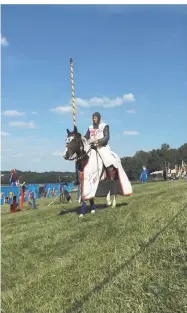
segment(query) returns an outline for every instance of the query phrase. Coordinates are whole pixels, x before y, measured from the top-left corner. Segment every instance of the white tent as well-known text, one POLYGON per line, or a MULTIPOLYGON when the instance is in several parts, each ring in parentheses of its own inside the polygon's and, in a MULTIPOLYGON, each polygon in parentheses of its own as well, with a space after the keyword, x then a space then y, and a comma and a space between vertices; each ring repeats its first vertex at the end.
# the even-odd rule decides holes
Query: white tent
POLYGON ((163 174, 163 171, 156 171, 151 173, 150 174, 150 175, 163 174))

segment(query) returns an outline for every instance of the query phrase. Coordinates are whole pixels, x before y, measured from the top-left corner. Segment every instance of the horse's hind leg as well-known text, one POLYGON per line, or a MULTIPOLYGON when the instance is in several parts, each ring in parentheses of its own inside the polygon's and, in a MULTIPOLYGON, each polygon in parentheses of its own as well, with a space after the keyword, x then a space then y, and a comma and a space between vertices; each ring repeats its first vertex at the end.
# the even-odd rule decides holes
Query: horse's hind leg
POLYGON ((110 206, 111 205, 110 192, 111 191, 109 191, 106 198, 107 202, 107 206, 110 206))
POLYGON ((116 206, 116 195, 114 193, 112 204, 112 208, 115 208, 116 206))
POLYGON ((96 207, 94 201, 94 199, 93 198, 89 200, 90 204, 91 212, 93 215, 95 213, 96 207))

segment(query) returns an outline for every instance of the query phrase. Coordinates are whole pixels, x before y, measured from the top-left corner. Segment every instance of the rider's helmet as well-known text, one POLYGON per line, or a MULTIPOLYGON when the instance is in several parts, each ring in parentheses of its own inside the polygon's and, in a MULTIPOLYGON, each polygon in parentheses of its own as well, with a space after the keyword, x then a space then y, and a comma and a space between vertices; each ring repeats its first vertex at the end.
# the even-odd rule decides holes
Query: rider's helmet
POLYGON ((97 117, 98 119, 98 123, 100 123, 101 119, 101 114, 99 112, 95 112, 95 114, 94 112, 92 116, 93 122, 94 124, 95 122, 94 121, 94 117, 97 117))

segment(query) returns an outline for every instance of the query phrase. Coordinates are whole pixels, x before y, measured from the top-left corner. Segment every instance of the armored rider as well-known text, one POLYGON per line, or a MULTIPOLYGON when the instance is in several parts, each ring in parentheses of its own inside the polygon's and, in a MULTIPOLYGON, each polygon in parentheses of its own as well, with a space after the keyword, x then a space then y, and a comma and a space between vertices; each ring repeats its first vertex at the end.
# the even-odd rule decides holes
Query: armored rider
POLYGON ((98 152, 103 161, 104 165, 106 168, 108 177, 112 178, 114 170, 114 164, 113 166, 114 161, 114 157, 111 153, 110 149, 108 145, 108 142, 110 138, 110 132, 109 125, 108 125, 101 120, 101 115, 99 112, 95 112, 92 116, 93 124, 89 126, 89 127, 84 137, 88 140, 90 140, 91 146, 94 147, 92 148, 97 147, 98 152))

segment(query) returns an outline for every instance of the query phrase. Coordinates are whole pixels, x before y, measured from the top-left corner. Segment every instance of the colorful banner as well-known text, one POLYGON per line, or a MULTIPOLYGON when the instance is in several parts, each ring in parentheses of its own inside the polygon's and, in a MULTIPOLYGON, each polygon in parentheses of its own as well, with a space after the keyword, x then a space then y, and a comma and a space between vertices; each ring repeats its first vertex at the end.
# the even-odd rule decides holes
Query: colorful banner
POLYGON ((61 186, 62 192, 63 190, 67 192, 71 192, 73 190, 74 186, 74 184, 72 183, 61 183, 61 186))
POLYGON ((31 185, 26 185, 26 186, 24 194, 24 200, 27 201, 34 198, 34 199, 38 199, 39 197, 39 184, 29 184, 31 185))
POLYGON ((44 186, 44 190, 46 194, 45 197, 48 198, 60 196, 60 184, 48 184, 44 186))
MULTIPOLYGON (((35 184, 25 185, 23 186, 24 192, 24 202, 26 202, 32 199, 45 198, 49 198, 56 197, 60 196, 61 193, 66 192, 70 193, 73 189, 75 184, 71 183, 62 183, 60 184, 48 184, 44 186, 39 186, 39 184, 35 184)), ((12 204, 13 198, 15 196, 16 196, 16 200, 18 204, 20 201, 20 187, 6 186, 5 187, 1 187, 0 197, 1 205, 6 204, 12 204)))
POLYGON ((17 187, 5 186, 4 188, 2 185, 0 195, 1 205, 5 204, 4 203, 8 204, 12 204, 13 200, 13 197, 16 196, 17 203, 18 201, 19 203, 20 189, 21 188, 17 187))

